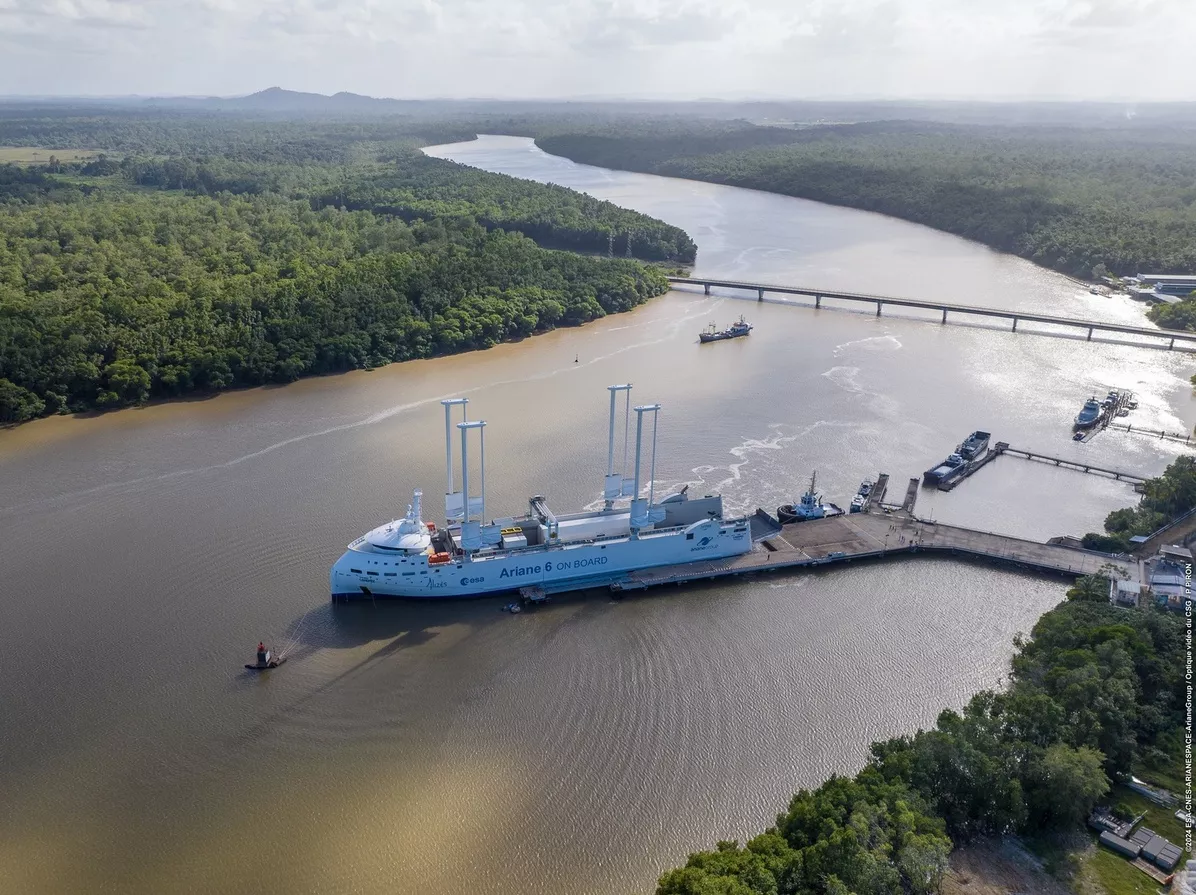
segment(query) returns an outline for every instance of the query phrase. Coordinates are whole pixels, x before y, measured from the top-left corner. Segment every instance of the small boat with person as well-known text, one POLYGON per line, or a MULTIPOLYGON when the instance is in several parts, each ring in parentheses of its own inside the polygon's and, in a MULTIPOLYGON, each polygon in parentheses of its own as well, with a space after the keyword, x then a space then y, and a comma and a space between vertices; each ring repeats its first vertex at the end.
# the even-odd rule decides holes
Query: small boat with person
POLYGON ((245 664, 246 670, 258 671, 262 671, 276 668, 287 661, 287 656, 275 656, 272 651, 264 646, 264 642, 259 642, 257 649, 257 660, 255 664, 245 664))
POLYGON ((816 493, 816 472, 812 475, 809 489, 801 497, 798 504, 781 505, 777 508, 778 518, 782 524, 788 524, 843 515, 844 511, 833 503, 821 503, 821 496, 816 493))
POLYGON ((727 329, 718 331, 714 322, 710 323, 706 331, 699 334, 700 343, 704 343, 729 339, 749 335, 753 328, 752 324, 747 322, 741 314, 740 319, 727 329))

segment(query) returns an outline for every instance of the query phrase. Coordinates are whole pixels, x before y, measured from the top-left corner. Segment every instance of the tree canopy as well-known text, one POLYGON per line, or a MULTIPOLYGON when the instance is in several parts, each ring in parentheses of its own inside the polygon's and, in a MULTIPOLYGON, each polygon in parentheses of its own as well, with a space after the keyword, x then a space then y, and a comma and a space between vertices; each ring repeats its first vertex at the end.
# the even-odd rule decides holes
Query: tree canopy
POLYGON ((448 126, 383 121, 325 124, 181 115, 30 119, 0 115, 0 141, 35 137, 61 147, 87 143, 115 154, 33 168, 0 164, 0 422, 19 422, 47 413, 127 405, 197 390, 216 390, 473 349, 629 309, 668 288, 664 274, 633 259, 692 261, 695 245, 679 228, 561 187, 520 180, 426 157, 414 147, 429 134, 461 133, 448 126), (588 256, 553 249, 585 250, 588 256))
POLYGON ((1183 618, 1154 609, 1129 611, 1082 597, 1090 591, 1109 593, 1107 580, 1095 578, 1077 581, 1076 598, 1043 615, 1012 660, 1011 684, 1005 692, 983 691, 972 698, 962 712, 943 711, 934 729, 873 744, 871 762, 853 779, 834 777, 815 790, 798 792, 773 826, 741 847, 730 841, 691 855, 683 866, 661 876, 656 895, 821 895, 937 891, 952 846, 980 836, 1073 830, 1108 792, 1113 778, 1139 771, 1157 758, 1162 744, 1182 728, 1183 716, 1183 618))
POLYGON ((544 132, 536 141, 544 150, 586 163, 742 186, 890 214, 970 238, 1073 275, 1090 277, 1099 269, 1125 276, 1147 271, 1188 272, 1196 271, 1196 130, 1162 125, 1139 129, 982 126, 921 122, 883 122, 779 128, 724 121, 699 121, 675 118, 656 122, 633 121, 544 132))

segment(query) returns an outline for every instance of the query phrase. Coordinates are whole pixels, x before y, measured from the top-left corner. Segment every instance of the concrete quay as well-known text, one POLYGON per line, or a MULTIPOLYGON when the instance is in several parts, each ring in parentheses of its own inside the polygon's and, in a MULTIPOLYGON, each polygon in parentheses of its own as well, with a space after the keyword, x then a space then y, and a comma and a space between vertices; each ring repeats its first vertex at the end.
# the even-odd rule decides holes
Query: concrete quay
POLYGON ((612 591, 623 592, 661 585, 773 571, 819 568, 864 560, 883 560, 921 554, 965 557, 1038 573, 1075 578, 1105 570, 1126 578, 1137 578, 1137 564, 1079 548, 1043 543, 923 520, 903 511, 882 507, 863 512, 781 526, 781 531, 756 543, 749 553, 731 558, 650 569, 632 573, 610 585, 612 591))

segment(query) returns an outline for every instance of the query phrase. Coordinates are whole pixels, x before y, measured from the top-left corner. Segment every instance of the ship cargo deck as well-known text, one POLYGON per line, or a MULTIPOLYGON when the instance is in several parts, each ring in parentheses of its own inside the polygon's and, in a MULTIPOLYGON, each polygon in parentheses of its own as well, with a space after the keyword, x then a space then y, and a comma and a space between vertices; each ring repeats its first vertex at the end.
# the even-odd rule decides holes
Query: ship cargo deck
POLYGON ((1095 573, 1107 567, 1128 578, 1136 577, 1136 564, 1094 552, 1062 545, 1043 543, 922 520, 904 512, 871 511, 783 525, 779 532, 758 542, 749 553, 727 559, 683 564, 634 572, 610 585, 613 591, 637 590, 659 585, 779 570, 814 567, 915 554, 952 555, 993 562, 1030 571, 1074 577, 1095 573))

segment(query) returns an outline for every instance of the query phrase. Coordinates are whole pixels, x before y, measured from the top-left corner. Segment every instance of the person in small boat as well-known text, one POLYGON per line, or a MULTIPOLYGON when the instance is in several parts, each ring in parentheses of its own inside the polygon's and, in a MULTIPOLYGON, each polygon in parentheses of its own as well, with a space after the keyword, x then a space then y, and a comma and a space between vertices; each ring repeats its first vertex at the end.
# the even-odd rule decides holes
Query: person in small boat
POLYGON ((266 664, 267 658, 267 651, 264 646, 264 642, 259 642, 257 649, 257 660, 259 665, 263 665, 266 664))

